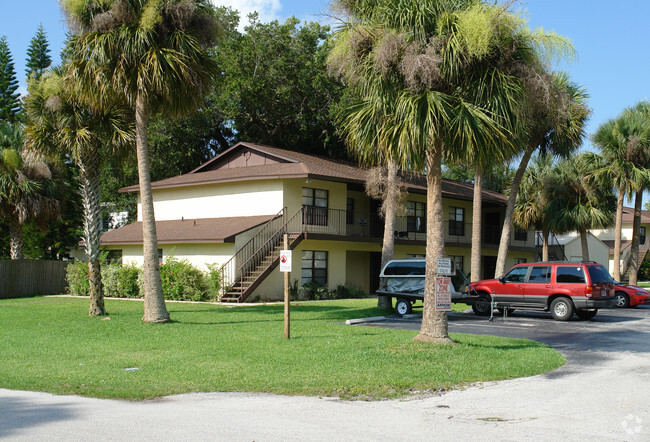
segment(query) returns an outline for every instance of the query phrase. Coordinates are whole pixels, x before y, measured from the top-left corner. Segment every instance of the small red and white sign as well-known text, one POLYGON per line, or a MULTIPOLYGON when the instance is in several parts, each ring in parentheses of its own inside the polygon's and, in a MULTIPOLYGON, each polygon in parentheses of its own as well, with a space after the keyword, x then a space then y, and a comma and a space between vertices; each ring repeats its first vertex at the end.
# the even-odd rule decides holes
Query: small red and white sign
POLYGON ((290 250, 281 250, 280 253, 280 271, 283 272, 291 272, 292 255, 292 251, 290 250))
POLYGON ((435 277, 435 311, 451 311, 451 301, 452 285, 451 278, 447 277, 435 277))

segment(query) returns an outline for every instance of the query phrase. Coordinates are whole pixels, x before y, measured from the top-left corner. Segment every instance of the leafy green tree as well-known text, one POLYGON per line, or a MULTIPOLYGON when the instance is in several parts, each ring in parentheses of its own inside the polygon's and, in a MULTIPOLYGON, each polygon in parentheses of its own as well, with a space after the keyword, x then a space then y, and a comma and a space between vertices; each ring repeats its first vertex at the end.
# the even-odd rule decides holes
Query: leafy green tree
POLYGON ((26 162, 24 158, 22 127, 17 123, 9 124, 5 123, 0 126, 0 215, 8 225, 11 259, 23 259, 23 226, 27 220, 32 219, 42 224, 59 215, 59 201, 52 197, 51 186, 51 173, 49 168, 44 162, 26 162))
POLYGON ((548 179, 553 167, 553 157, 549 155, 539 155, 533 158, 532 162, 527 168, 522 179, 516 201, 513 218, 514 226, 524 229, 528 229, 533 228, 542 232, 542 261, 548 261, 549 257, 549 245, 548 240, 550 232, 550 225, 546 208, 548 204, 548 197, 544 190, 544 182, 548 179))
POLYGON ((74 95, 75 87, 68 82, 64 82, 59 69, 45 74, 40 81, 32 79, 29 85, 29 93, 25 101, 27 120, 27 145, 33 154, 51 158, 66 155, 79 167, 79 182, 84 215, 84 246, 89 265, 90 303, 89 316, 106 315, 102 288, 100 254, 101 217, 99 172, 103 151, 116 151, 134 142, 132 115, 119 106, 105 102, 101 108, 93 108, 82 102, 74 95))
MULTIPOLYGON (((650 152, 648 152, 650 145, 650 122, 638 108, 628 108, 616 118, 603 123, 592 137, 593 142, 600 148, 601 155, 604 159, 604 165, 595 172, 603 176, 617 191, 617 205, 616 212, 613 278, 617 281, 621 281, 621 238, 623 207, 625 195, 630 197, 634 194, 640 196, 650 181, 650 172, 647 168, 650 152)), ((637 211, 635 210, 634 224, 641 224, 636 219, 637 211)))
POLYGON ((585 125, 590 112, 587 106, 587 93, 581 86, 571 81, 566 73, 550 73, 542 66, 537 69, 534 74, 526 77, 524 82, 525 102, 525 132, 522 136, 522 145, 526 146, 510 187, 506 210, 498 252, 495 276, 498 277, 504 274, 506 269, 506 260, 512 229, 514 209, 520 184, 531 157, 536 150, 564 158, 572 154, 580 145, 585 135, 585 125))
POLYGON ((103 102, 116 94, 134 110, 137 155, 143 227, 145 309, 143 318, 144 322, 166 322, 170 320, 162 293, 151 183, 148 131, 151 115, 157 111, 172 115, 183 115, 198 107, 204 95, 209 89, 217 69, 209 50, 214 46, 219 25, 213 8, 209 0, 107 0, 100 2, 92 0, 62 0, 62 6, 79 31, 70 38, 70 49, 67 54, 71 64, 68 75, 79 86, 79 92, 85 99, 103 102))
POLYGON ((544 186, 548 203, 546 207, 548 224, 551 230, 557 233, 577 232, 580 234, 583 260, 588 261, 589 257, 587 233, 590 229, 606 228, 613 224, 616 204, 616 199, 611 188, 605 180, 594 173, 600 167, 593 159, 588 159, 584 153, 559 162, 544 181, 544 186))
POLYGON ((330 61, 334 70, 341 73, 347 82, 365 90, 362 99, 368 102, 366 107, 382 109, 388 99, 394 99, 394 113, 385 117, 391 128, 380 132, 381 137, 374 146, 366 143, 367 147, 392 150, 382 155, 397 159, 400 167, 427 172, 427 265, 423 322, 417 340, 449 343, 446 312, 434 311, 436 259, 444 254, 444 241, 441 181, 443 157, 453 160, 470 156, 472 151, 496 151, 508 142, 517 126, 521 91, 518 73, 529 72, 528 65, 537 59, 533 36, 519 19, 501 7, 473 1, 444 1, 404 2, 396 0, 340 2, 336 5, 349 15, 338 33, 330 61), (396 94, 385 94, 378 78, 395 86, 396 94))
POLYGON ((45 71, 52 63, 49 46, 43 26, 40 24, 34 37, 31 39, 30 44, 27 50, 26 69, 26 74, 27 78, 34 76, 37 80, 41 77, 45 71))
POLYGON ((5 35, 0 40, 0 122, 5 121, 13 122, 17 121, 21 108, 19 93, 17 92, 18 86, 18 82, 15 71, 13 59, 5 35))
POLYGON ((283 23, 276 21, 262 24, 254 13, 250 18, 244 34, 233 31, 230 39, 225 39, 217 52, 217 60, 223 71, 223 76, 216 80, 215 93, 222 104, 221 109, 231 121, 238 139, 332 157, 347 157, 345 147, 336 133, 333 121, 334 108, 341 96, 343 88, 339 82, 326 74, 326 59, 330 50, 329 27, 313 22, 302 23, 294 17, 288 19, 283 23))

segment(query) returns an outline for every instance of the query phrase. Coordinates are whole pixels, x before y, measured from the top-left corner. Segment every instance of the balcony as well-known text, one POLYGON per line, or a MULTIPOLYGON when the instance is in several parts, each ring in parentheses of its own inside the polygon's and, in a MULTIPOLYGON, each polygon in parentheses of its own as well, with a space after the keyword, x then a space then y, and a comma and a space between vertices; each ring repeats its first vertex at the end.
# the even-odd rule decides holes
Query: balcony
MULTIPOLYGON (((350 212, 338 209, 303 206, 302 211, 302 230, 308 234, 324 235, 331 239, 337 239, 331 237, 341 237, 346 240, 370 240, 381 241, 383 237, 384 221, 377 213, 359 212, 350 212)), ((395 218, 394 231, 394 237, 396 241, 426 242, 426 217, 399 216, 395 218)), ((472 237, 472 224, 455 221, 444 221, 444 227, 445 245, 470 246, 472 237)), ((483 247, 494 248, 498 247, 501 234, 501 226, 483 225, 482 230, 482 241, 483 247)), ((519 248, 534 248, 534 235, 528 231, 524 238, 513 233, 510 242, 510 247, 519 248)))

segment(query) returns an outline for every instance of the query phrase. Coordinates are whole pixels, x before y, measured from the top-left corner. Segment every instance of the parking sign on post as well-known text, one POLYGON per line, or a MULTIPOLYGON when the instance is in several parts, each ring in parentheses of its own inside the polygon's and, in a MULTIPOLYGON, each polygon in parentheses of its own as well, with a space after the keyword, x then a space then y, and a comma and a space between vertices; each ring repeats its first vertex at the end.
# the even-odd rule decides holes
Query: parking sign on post
POLYGON ((292 251, 290 250, 281 250, 280 253, 280 271, 283 272, 291 272, 292 270, 291 271, 292 255, 291 257, 292 251))
POLYGON ((435 311, 451 311, 451 291, 452 283, 450 277, 435 277, 435 311))

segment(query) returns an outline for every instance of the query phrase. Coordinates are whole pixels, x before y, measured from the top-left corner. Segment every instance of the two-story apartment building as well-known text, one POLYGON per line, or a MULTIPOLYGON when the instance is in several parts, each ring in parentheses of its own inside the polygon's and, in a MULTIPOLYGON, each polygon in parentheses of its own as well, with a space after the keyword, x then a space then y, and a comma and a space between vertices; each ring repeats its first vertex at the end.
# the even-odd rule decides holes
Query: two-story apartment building
MULTIPOLYGON (((227 297, 239 299, 279 299, 282 295, 282 275, 275 270, 282 233, 288 233, 293 252, 291 281, 298 280, 300 284, 315 281, 333 288, 340 284, 354 286, 370 293, 377 289, 383 234, 383 221, 378 213, 379 202, 368 197, 364 191, 367 171, 349 163, 271 147, 241 142, 189 173, 152 183, 160 259, 173 255, 201 267, 213 263, 224 267, 224 278, 233 289, 227 297)), ((472 185, 444 179, 443 194, 445 221, 445 250, 465 272, 469 271, 472 221, 472 185)), ((394 232, 395 243, 394 257, 424 256, 426 237, 426 184, 423 176, 405 176, 401 178, 408 191, 406 216, 397 217, 394 232)), ((506 201, 502 194, 485 190, 483 194, 483 277, 493 276, 506 201)), ((122 256, 123 262, 143 263, 140 204, 137 222, 106 233, 102 237, 102 247, 122 256)), ((531 230, 513 235, 508 264, 535 260, 534 236, 531 230)), ((138 192, 137 185, 120 190, 124 192, 138 192)))

